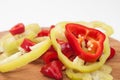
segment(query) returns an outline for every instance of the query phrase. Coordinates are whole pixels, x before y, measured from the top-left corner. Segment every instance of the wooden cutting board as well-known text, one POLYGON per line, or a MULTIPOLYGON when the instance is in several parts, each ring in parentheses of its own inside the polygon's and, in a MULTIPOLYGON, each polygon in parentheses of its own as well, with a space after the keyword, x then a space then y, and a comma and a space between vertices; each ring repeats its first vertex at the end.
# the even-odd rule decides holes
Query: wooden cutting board
MULTIPOLYGON (((40 61, 38 60, 35 61, 30 63, 29 64, 18 69, 10 72, 4 73, 0 73, 0 80, 53 80, 51 79, 46 77, 40 73, 40 70, 42 65, 40 61)), ((110 65, 113 69, 112 74, 114 78, 114 80, 120 80, 120 42, 114 39, 110 38, 110 44, 116 51, 116 55, 113 57, 115 58, 113 58, 106 63, 106 64, 110 65)), ((69 80, 65 75, 64 76, 63 80, 69 80)), ((0 36, 3 36, 3 34, 6 34, 2 32, 1 31, 0 36)))

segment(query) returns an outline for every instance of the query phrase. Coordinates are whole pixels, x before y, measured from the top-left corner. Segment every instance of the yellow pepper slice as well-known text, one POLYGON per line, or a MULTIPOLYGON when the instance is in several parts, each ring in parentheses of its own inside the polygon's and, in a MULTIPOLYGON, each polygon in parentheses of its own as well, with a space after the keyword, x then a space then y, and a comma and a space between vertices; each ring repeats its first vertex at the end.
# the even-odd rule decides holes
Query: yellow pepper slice
POLYGON ((99 21, 93 21, 89 23, 93 28, 100 28, 104 30, 105 30, 106 35, 109 36, 113 34, 114 32, 111 26, 99 21))
POLYGON ((29 24, 25 26, 25 30, 31 30, 37 34, 41 29, 40 25, 36 23, 31 23, 33 24, 29 24))
POLYGON ((18 51, 17 47, 18 49, 18 47, 16 39, 12 36, 12 35, 5 39, 3 38, 9 35, 11 33, 9 33, 4 36, 3 37, 0 42, 2 45, 0 45, 0 46, 3 50, 0 52, 6 52, 8 56, 9 55, 10 55, 18 51))
POLYGON ((24 55, 19 55, 19 51, 17 54, 10 55, 12 56, 9 57, 14 56, 13 59, 15 56, 13 55, 17 55, 17 57, 16 58, 11 60, 11 58, 7 57, 9 58, 5 58, 5 60, 0 61, 0 72, 6 72, 14 70, 17 68, 19 68, 35 60, 41 56, 43 53, 44 55, 44 52, 48 50, 51 45, 51 41, 49 37, 47 38, 45 38, 47 39, 39 43, 34 46, 33 45, 32 51, 31 51, 27 53, 22 54, 24 55), (5 62, 2 62, 3 61, 5 62))
MULTIPOLYGON (((103 55, 100 56, 102 57, 100 57, 98 62, 91 63, 90 65, 79 65, 75 62, 70 61, 61 51, 61 47, 60 46, 57 42, 56 39, 57 39, 56 35, 58 31, 58 29, 56 29, 57 27, 53 29, 52 29, 50 34, 52 43, 58 54, 58 57, 65 66, 71 69, 72 69, 82 72, 91 72, 99 69, 106 61, 106 60, 110 54, 110 50, 109 41, 107 37, 106 38, 104 44, 104 48, 103 55)), ((61 28, 64 28, 62 25, 61 28)))
POLYGON ((97 79, 102 80, 113 80, 113 78, 110 74, 112 69, 111 67, 107 65, 103 65, 102 68, 96 71, 94 71, 90 73, 83 73, 75 71, 71 69, 66 69, 66 71, 65 71, 67 76, 72 80, 99 80, 97 79), (106 69, 107 71, 108 72, 105 71, 106 69), (104 69, 105 69, 105 70, 104 71, 104 69))
POLYGON ((70 80, 92 80, 92 75, 91 77, 90 73, 86 73, 74 72, 74 70, 70 69, 66 69, 66 71, 65 71, 67 75, 68 78, 69 76, 70 80))

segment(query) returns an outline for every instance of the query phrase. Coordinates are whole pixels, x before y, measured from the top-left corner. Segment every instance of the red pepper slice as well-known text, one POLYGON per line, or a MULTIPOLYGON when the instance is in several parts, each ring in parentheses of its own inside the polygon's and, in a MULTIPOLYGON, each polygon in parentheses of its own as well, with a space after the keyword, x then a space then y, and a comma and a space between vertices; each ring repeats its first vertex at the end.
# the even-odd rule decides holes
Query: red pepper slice
POLYGON ((46 52, 41 56, 43 61, 45 61, 43 62, 47 64, 55 60, 58 60, 57 52, 53 50, 49 50, 46 52))
POLYGON ((110 50, 110 55, 107 60, 109 60, 114 57, 115 53, 115 49, 111 47, 110 50))
POLYGON ((51 25, 51 27, 47 29, 43 29, 39 32, 37 36, 40 37, 45 36, 49 36, 49 32, 50 34, 51 29, 55 27, 54 25, 51 25))
POLYGON ((45 65, 41 68, 41 72, 46 76, 53 78, 57 80, 62 80, 63 76, 62 75, 62 66, 63 66, 61 62, 59 61, 53 61, 45 65))
POLYGON ((50 30, 51 32, 51 29, 55 28, 55 25, 51 25, 50 28, 49 32, 50 30))
POLYGON ((25 38, 20 46, 26 51, 28 52, 31 51, 30 47, 36 44, 30 40, 26 38, 25 38))
POLYGON ((74 50, 78 56, 87 62, 93 62, 97 60, 101 55, 103 51, 103 43, 105 39, 105 35, 101 32, 98 30, 91 28, 89 28, 85 26, 78 24, 72 23, 70 23, 66 25, 66 29, 65 34, 67 38, 69 43, 70 43, 71 46, 74 50))
POLYGON ((25 27, 23 23, 18 23, 18 24, 11 28, 9 31, 12 35, 14 35, 22 33, 25 31, 25 27))
MULTIPOLYGON (((44 62, 45 63, 47 64, 55 60, 59 60, 58 57, 57 53, 54 49, 52 45, 49 49, 49 50, 46 51, 41 57, 41 58, 44 62)), ((75 54, 72 53, 74 53, 68 42, 65 42, 61 40, 57 40, 61 47, 63 54, 71 60, 73 60, 75 58, 75 54)))
POLYGON ((74 52, 69 43, 61 40, 57 40, 58 43, 60 44, 62 52, 63 52, 63 54, 71 60, 73 60, 76 56, 74 53, 74 52))
POLYGON ((42 29, 38 34, 37 36, 40 37, 44 36, 48 36, 49 32, 49 29, 42 29))

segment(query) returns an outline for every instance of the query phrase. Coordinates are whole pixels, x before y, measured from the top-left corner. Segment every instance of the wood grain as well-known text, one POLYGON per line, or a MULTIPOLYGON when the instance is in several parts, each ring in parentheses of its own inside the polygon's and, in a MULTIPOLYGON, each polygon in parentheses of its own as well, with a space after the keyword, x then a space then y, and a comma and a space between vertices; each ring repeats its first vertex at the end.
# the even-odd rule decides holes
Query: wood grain
MULTIPOLYGON (((18 69, 10 72, 4 73, 0 73, 0 80, 53 80, 51 79, 46 77, 40 73, 40 71, 42 64, 39 60, 36 60, 36 61, 29 63, 29 64, 18 69)), ((112 74, 114 78, 114 80, 120 80, 120 42, 114 39, 110 38, 110 43, 111 47, 113 47, 116 51, 116 55, 110 60, 105 64, 107 64, 111 66, 112 66, 113 69, 112 74)), ((4 35, 6 32, 5 33, 1 32, 0 31, 0 36, 4 36, 4 35)), ((65 75, 64 76, 63 80, 69 80, 65 75)))

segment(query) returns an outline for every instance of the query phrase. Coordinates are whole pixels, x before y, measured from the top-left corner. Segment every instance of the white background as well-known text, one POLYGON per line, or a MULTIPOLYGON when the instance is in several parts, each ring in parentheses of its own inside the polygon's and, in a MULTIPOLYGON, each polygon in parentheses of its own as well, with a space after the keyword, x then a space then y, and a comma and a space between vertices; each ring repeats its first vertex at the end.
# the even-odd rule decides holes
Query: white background
POLYGON ((106 23, 112 26, 114 30, 114 35, 113 33, 112 37, 118 40, 120 40, 120 4, 120 0, 0 0, 0 31, 8 30, 9 29, 14 25, 20 22, 22 22, 26 25, 27 24, 33 23, 37 23, 41 25, 42 26, 50 26, 51 24, 55 24, 61 21, 91 21, 98 20, 106 23))

